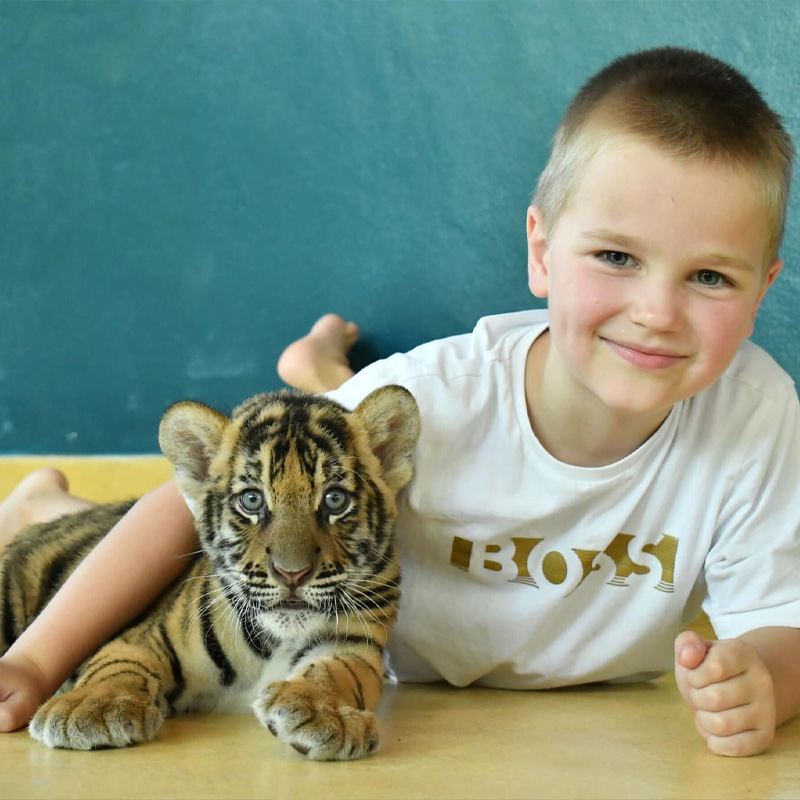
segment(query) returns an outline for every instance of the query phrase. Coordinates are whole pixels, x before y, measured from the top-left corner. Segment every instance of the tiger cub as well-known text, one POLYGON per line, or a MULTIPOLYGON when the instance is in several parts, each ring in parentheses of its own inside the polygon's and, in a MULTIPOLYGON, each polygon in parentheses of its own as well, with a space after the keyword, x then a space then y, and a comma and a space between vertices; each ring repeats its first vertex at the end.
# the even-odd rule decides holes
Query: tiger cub
MULTIPOLYGON (((144 616, 88 659, 59 693, 41 706, 28 726, 32 736, 50 747, 81 749, 124 746, 153 739, 166 716, 187 711, 252 709, 267 730, 313 760, 342 760, 363 757, 378 747, 377 707, 384 677, 383 650, 397 613, 400 575, 392 537, 398 492, 409 483, 420 426, 416 402, 404 388, 389 385, 373 392, 352 412, 323 397, 288 391, 259 395, 239 406, 230 418, 202 404, 184 401, 167 409, 159 429, 160 448, 174 466, 177 485, 193 511, 202 552, 144 616)), ((26 529, 7 547, 0 563, 1 654, 19 636, 74 568, 131 504, 100 506, 26 529)))

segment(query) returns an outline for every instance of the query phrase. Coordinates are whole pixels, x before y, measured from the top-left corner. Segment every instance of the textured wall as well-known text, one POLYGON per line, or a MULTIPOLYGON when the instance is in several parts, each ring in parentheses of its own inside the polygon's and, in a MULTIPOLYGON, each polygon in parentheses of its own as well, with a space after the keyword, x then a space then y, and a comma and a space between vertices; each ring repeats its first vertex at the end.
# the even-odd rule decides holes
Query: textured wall
MULTIPOLYGON (((727 59, 751 77, 799 140, 800 4, 796 2, 569 2, 227 2, 198 3, 0 3, 0 451, 34 453, 155 452, 157 423, 166 404, 190 396, 227 410, 252 393, 280 386, 273 367, 282 347, 328 309, 356 319, 366 334, 356 357, 362 361, 470 328, 480 315, 532 306, 525 279, 525 211, 553 131, 570 97, 588 76, 618 54, 663 43, 695 47, 727 59)), ((800 296, 800 229, 796 195, 783 254, 788 266, 763 308, 755 337, 800 379, 797 309, 800 296)))

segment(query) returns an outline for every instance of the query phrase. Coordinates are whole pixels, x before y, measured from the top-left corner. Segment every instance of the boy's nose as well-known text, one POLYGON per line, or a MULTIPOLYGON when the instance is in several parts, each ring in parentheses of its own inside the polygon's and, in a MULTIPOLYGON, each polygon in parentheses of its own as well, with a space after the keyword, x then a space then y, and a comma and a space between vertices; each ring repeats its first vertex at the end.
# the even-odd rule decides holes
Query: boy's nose
POLYGON ((679 290, 663 281, 654 281, 650 283, 644 281, 638 287, 631 304, 630 317, 634 323, 655 331, 668 332, 678 331, 682 324, 685 299, 679 290))

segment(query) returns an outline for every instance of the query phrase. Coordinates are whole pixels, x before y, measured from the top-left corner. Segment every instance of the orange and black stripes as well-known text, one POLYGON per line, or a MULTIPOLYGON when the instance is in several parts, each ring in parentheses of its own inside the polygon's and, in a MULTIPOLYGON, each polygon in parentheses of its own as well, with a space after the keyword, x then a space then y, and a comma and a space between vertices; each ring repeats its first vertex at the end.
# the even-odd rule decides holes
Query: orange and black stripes
MULTIPOLYGON (((400 576, 391 532, 397 512, 396 495, 411 478, 411 457, 418 432, 417 408, 406 391, 393 386, 350 412, 326 398, 289 392, 260 395, 239 406, 230 419, 198 403, 180 403, 166 411, 159 435, 163 450, 175 466, 177 483, 196 512, 196 527, 204 554, 191 558, 186 572, 143 616, 106 645, 79 670, 72 700, 51 699, 32 724, 32 733, 56 747, 119 746, 154 734, 161 714, 188 711, 255 684, 264 666, 280 650, 290 663, 289 681, 307 683, 298 696, 323 698, 327 706, 365 712, 376 705, 383 677, 383 651, 398 610, 400 576), (93 697, 92 710, 119 696, 138 710, 119 740, 97 711, 86 710, 83 732, 72 740, 63 714, 74 715, 82 697, 93 697), (380 458, 372 450, 372 440, 381 441, 380 458), (401 407, 393 423, 394 403, 401 407)), ((15 640, 80 561, 130 507, 130 502, 98 507, 24 531, 0 559, 0 654, 15 640)), ((378 743, 373 722, 360 733, 349 716, 341 720, 342 745, 333 757, 370 753, 378 743)), ((309 714, 309 721, 293 727, 308 736, 319 715, 309 714)))

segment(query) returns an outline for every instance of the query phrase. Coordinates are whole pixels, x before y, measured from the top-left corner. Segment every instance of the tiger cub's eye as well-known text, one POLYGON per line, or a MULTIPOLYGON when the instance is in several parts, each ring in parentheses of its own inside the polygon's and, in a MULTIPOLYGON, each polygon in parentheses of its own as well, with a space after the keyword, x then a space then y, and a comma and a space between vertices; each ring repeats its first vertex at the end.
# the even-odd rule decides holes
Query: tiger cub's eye
POLYGON ((331 513, 335 514, 343 512, 348 506, 350 499, 350 493, 345 489, 337 487, 333 487, 328 489, 325 493, 323 500, 325 508, 331 513))
POLYGON ((260 491, 252 489, 246 489, 239 494, 237 499, 240 507, 245 513, 252 514, 260 513, 264 507, 264 498, 260 491))

